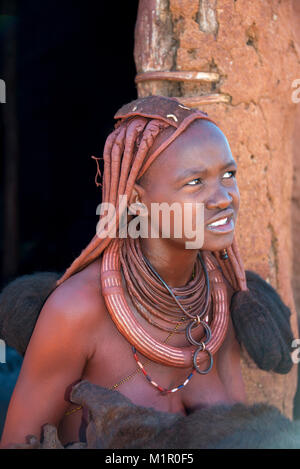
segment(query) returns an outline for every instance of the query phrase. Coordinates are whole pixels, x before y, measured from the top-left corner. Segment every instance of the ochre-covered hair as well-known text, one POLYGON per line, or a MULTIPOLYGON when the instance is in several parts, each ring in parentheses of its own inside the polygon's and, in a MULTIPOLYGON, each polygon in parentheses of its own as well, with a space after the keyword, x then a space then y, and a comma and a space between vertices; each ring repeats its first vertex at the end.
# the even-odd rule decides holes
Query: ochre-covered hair
MULTIPOLYGON (((215 123, 204 113, 196 109, 191 109, 180 103, 177 99, 160 96, 151 96, 135 100, 121 108, 115 115, 116 122, 114 131, 108 137, 105 144, 103 157, 104 161, 104 171, 102 183, 102 203, 109 203, 114 205, 117 215, 108 226, 108 230, 97 232, 88 245, 73 262, 56 284, 58 286, 71 276, 80 271, 100 256, 112 239, 108 234, 117 231, 122 211, 128 207, 118 206, 119 196, 125 195, 129 201, 134 185, 146 171, 157 156, 173 141, 196 119, 204 119, 215 123), (156 138, 164 130, 171 127, 175 130, 162 144, 151 153, 151 149, 156 138)), ((221 259, 219 251, 214 253, 225 277, 236 291, 241 290, 247 290, 244 268, 235 239, 227 250, 229 259, 225 262, 221 259)))

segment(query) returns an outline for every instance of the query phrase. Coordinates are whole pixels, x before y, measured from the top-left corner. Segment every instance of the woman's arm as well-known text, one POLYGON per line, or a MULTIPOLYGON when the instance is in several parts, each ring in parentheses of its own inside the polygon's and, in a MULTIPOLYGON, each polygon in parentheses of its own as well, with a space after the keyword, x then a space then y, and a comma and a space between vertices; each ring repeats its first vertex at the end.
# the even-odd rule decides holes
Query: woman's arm
POLYGON ((92 327, 93 307, 91 300, 91 296, 86 288, 78 289, 78 283, 70 280, 66 286, 62 285, 52 293, 46 302, 41 312, 26 352, 20 374, 9 405, 4 429, 1 442, 1 447, 5 447, 11 443, 24 443, 26 435, 32 434, 40 438, 41 426, 47 423, 58 425, 69 404, 66 398, 67 388, 81 377, 85 365, 93 353, 92 327))

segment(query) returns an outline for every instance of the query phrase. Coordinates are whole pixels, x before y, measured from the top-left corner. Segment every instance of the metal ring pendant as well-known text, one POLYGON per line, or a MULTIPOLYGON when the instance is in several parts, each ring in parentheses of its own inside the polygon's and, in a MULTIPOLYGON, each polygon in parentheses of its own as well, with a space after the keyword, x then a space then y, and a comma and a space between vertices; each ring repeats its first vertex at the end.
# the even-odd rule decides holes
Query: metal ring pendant
POLYGON ((196 349, 196 350, 193 357, 193 363, 194 367, 198 373, 203 375, 207 374, 211 371, 213 364, 213 357, 210 351, 206 349, 205 350, 205 345, 204 347, 202 343, 198 349, 196 349), (199 352, 206 350, 204 351, 206 351, 210 359, 210 363, 207 369, 205 370, 200 370, 197 364, 197 356, 199 352))
POLYGON ((199 347, 204 343, 205 345, 210 341, 211 337, 211 330, 207 323, 203 320, 199 320, 195 321, 195 320, 189 323, 186 329, 186 335, 187 339, 191 344, 199 347), (198 324, 202 325, 205 331, 206 337, 205 341, 201 340, 202 341, 198 342, 192 337, 191 332, 192 328, 197 326, 198 324))

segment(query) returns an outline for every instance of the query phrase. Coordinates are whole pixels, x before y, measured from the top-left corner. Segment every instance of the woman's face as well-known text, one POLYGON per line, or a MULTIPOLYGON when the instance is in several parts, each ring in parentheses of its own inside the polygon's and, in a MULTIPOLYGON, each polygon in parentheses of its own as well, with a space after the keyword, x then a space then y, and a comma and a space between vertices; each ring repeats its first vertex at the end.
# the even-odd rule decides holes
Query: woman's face
MULTIPOLYGON (((222 132, 211 122, 199 119, 195 121, 174 141, 159 155, 139 181, 142 191, 141 200, 147 207, 151 223, 151 203, 164 203, 171 205, 175 202, 179 203, 184 211, 193 217, 194 229, 200 229, 199 223, 196 227, 196 204, 203 204, 204 228, 204 240, 201 250, 218 251, 232 244, 239 206, 240 197, 235 176, 237 167, 226 138, 222 132), (226 218, 226 225, 211 226, 211 223, 226 218)), ((154 144, 157 148, 173 130, 168 129, 157 138, 154 144)), ((180 245, 188 240, 185 236, 178 238, 174 237, 174 227, 169 241, 180 245)), ((159 229, 161 233, 161 225, 159 229)))

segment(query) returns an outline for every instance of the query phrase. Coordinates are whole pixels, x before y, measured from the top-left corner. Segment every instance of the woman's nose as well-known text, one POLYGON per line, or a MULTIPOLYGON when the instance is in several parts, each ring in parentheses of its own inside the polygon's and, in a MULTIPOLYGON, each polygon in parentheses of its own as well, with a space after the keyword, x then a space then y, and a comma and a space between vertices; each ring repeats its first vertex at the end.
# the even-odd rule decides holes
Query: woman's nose
POLYGON ((233 198, 226 188, 222 187, 217 188, 212 195, 207 199, 206 204, 207 209, 217 209, 215 208, 226 209, 232 203, 233 199, 233 198))

